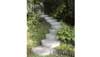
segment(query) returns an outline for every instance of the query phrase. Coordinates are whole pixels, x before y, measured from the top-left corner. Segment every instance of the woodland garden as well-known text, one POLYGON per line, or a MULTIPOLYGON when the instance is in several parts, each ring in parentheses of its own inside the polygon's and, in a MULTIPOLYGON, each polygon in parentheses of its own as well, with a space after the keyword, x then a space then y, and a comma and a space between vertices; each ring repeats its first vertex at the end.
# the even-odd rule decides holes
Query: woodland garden
POLYGON ((28 26, 27 31, 27 57, 75 57, 75 33, 73 32, 75 32, 74 28, 75 30, 74 26, 75 28, 74 19, 75 21, 74 12, 74 0, 27 0, 27 28, 28 26), (57 31, 57 35, 56 35, 58 40, 61 42, 60 46, 59 46, 55 48, 57 52, 56 53, 45 56, 40 56, 36 54, 35 55, 32 51, 32 48, 34 48, 40 45, 41 45, 41 40, 45 38, 45 35, 50 31, 48 31, 51 26, 50 25, 50 24, 40 17, 43 14, 45 14, 50 16, 57 20, 57 21, 61 23, 62 28, 57 31))

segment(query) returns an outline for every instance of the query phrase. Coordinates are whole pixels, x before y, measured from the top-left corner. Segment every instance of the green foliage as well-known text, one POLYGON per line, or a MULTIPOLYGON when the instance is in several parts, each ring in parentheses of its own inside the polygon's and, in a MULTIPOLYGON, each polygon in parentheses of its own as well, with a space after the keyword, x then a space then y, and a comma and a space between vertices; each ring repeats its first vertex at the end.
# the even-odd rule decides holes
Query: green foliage
POLYGON ((74 27, 68 25, 64 23, 62 23, 62 28, 59 30, 57 35, 59 40, 60 40, 65 43, 67 43, 73 41, 74 41, 74 27))
POLYGON ((59 55, 65 55, 69 57, 74 57, 75 56, 74 53, 74 46, 73 46, 70 44, 62 43, 58 48, 57 46, 56 50, 59 55))
POLYGON ((62 28, 58 31, 57 36, 60 41, 61 41, 61 45, 60 46, 56 48, 58 52, 58 54, 65 55, 67 55, 69 57, 74 57, 74 43, 75 39, 74 41, 75 36, 74 31, 75 33, 74 29, 75 28, 71 26, 62 22, 62 28))
POLYGON ((62 17, 60 15, 62 14, 65 7, 66 7, 64 3, 60 4, 57 8, 52 14, 54 17, 58 18, 62 17))
POLYGON ((28 13, 27 20, 28 30, 32 31, 30 32, 37 31, 32 29, 35 29, 36 26, 40 24, 39 21, 39 15, 33 12, 34 13, 28 13))
POLYGON ((43 0, 27 0, 28 3, 31 3, 36 4, 41 2, 43 0))
POLYGON ((57 49, 69 51, 74 51, 74 46, 73 46, 69 44, 62 43, 58 48, 57 46, 57 49))

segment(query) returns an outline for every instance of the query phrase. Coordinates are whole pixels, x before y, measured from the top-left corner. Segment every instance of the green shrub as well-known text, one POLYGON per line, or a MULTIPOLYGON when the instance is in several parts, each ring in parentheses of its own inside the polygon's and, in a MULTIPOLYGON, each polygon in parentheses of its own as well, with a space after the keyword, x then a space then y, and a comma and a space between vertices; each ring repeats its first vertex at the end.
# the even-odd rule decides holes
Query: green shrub
POLYGON ((62 28, 58 31, 57 35, 59 40, 60 40, 65 43, 69 43, 74 44, 74 36, 75 38, 74 33, 74 27, 68 25, 64 23, 62 23, 62 28))
POLYGON ((74 57, 74 46, 70 44, 63 43, 58 47, 56 48, 57 54, 60 55, 65 55, 69 57, 74 57))

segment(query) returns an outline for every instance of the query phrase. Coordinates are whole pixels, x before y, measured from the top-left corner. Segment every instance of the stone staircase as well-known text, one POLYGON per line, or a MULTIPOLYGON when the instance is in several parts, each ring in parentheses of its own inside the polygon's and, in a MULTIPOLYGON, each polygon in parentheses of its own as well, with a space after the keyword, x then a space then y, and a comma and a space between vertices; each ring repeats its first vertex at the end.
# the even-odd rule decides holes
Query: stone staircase
POLYGON ((50 30, 49 28, 49 33, 45 35, 46 38, 42 40, 41 41, 41 46, 40 46, 33 48, 32 47, 32 52, 35 54, 44 56, 47 55, 53 54, 55 50, 54 48, 60 45, 60 41, 58 41, 56 37, 57 31, 57 30, 61 28, 60 22, 57 22, 57 20, 52 18, 52 17, 47 16, 49 15, 41 15, 40 17, 46 20, 46 22, 48 22, 51 26, 50 30))

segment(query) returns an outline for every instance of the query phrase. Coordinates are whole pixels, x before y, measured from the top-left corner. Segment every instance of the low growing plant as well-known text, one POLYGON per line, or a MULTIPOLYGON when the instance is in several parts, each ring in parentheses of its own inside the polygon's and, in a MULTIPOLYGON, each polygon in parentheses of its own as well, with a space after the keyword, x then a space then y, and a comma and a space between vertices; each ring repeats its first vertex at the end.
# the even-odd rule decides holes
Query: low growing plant
POLYGON ((74 27, 73 27, 62 22, 62 28, 58 31, 57 35, 58 39, 65 43, 70 43, 74 44, 74 36, 75 38, 74 33, 74 27))

